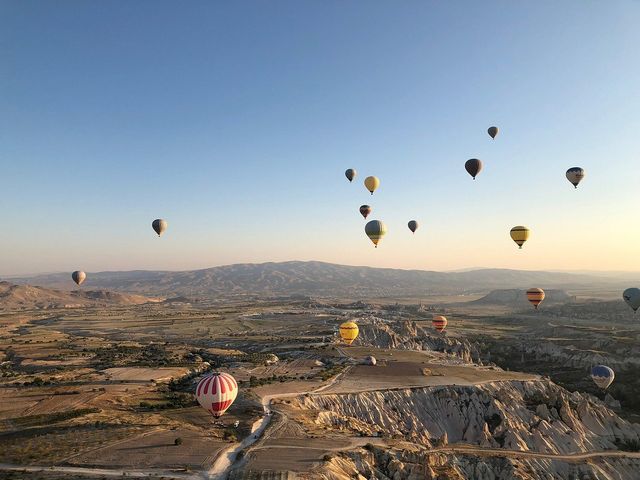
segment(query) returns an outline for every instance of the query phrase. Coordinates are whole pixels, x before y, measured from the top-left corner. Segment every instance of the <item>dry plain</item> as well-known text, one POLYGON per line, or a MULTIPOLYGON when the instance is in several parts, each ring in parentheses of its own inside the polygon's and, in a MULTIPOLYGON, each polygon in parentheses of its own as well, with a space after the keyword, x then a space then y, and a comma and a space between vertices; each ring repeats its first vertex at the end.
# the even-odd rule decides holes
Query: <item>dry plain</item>
MULTIPOLYGON (((546 382, 542 350, 562 356, 572 354, 574 378, 585 376, 579 367, 580 355, 600 351, 581 336, 586 330, 611 342, 611 327, 619 344, 633 348, 640 332, 633 327, 623 328, 625 316, 606 330, 591 324, 590 309, 580 321, 564 316, 562 307, 534 313, 507 306, 476 306, 457 301, 428 307, 407 301, 355 305, 301 300, 180 305, 157 303, 96 308, 63 308, 4 311, 0 316, 0 347, 4 354, 0 387, 1 462, 7 476, 15 466, 54 466, 61 470, 47 473, 21 472, 22 477, 86 475, 87 479, 104 474, 104 469, 120 474, 203 478, 238 478, 309 475, 319 478, 344 478, 356 456, 382 449, 405 461, 407 455, 433 447, 437 438, 419 440, 415 433, 380 435, 384 413, 367 428, 355 411, 338 416, 303 406, 315 402, 371 399, 399 395, 438 394, 442 388, 463 392, 469 389, 546 382), (216 421, 198 407, 191 392, 200 375, 217 368, 233 374, 240 383, 240 396, 224 417, 216 421), (362 337, 349 347, 340 344, 336 327, 347 318, 355 318, 362 327, 362 337), (451 320, 446 334, 432 331, 430 318, 435 311, 447 314, 451 320), (366 366, 362 360, 371 354, 377 358, 377 366, 366 366), (228 463, 218 461, 232 454, 228 463), (235 446, 244 439, 242 450, 235 446), (260 425, 259 434, 250 433, 260 425)), ((636 414, 631 402, 620 412, 631 419, 636 414)), ((567 375, 560 369, 559 381, 567 375)))

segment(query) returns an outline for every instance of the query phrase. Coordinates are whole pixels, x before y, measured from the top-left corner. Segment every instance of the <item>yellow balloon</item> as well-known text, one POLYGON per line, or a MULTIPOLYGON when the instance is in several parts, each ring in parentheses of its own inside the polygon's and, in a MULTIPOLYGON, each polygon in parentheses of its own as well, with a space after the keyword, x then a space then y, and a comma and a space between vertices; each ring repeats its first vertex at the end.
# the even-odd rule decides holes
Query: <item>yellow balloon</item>
POLYGON ((369 176, 364 180, 364 184, 368 191, 370 191, 372 195, 374 191, 379 187, 380 181, 377 177, 373 176, 369 176))
POLYGON ((341 338, 347 345, 351 345, 358 335, 359 331, 357 324, 351 321, 348 321, 341 324, 339 328, 341 338))
POLYGON ((530 235, 530 231, 527 227, 523 226, 515 226, 510 230, 510 235, 514 242, 521 248, 524 243, 526 242, 530 235))

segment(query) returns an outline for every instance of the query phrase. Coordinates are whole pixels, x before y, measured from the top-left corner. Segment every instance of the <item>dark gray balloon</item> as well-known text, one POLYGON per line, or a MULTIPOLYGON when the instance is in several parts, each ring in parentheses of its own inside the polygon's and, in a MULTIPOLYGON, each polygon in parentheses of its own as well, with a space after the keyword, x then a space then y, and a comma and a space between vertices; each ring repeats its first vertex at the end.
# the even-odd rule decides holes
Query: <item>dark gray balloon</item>
POLYGON ((470 159, 466 161, 465 166, 466 171, 472 176, 475 181, 475 178, 479 173, 482 169, 483 165, 481 160, 477 159, 470 159))
POLYGON ((161 236, 167 228, 168 224, 165 220, 161 219, 157 219, 152 222, 152 226, 153 230, 157 233, 158 236, 161 236))
POLYGON ((345 170, 345 175, 349 182, 352 182, 355 177, 356 177, 357 173, 355 169, 350 169, 352 168, 345 170))
POLYGON ((81 271, 74 271, 71 276, 73 280, 76 284, 80 286, 85 280, 86 276, 85 272, 81 271))

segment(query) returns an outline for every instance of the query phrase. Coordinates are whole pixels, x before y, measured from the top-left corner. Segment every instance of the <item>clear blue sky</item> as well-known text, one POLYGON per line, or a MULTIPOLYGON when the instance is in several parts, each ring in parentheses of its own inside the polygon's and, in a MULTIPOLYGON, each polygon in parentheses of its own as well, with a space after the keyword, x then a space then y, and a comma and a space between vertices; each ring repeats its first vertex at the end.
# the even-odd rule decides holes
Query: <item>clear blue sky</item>
POLYGON ((252 2, 174 1, 0 1, 0 275, 49 271, 202 268, 221 264, 298 259, 408 268, 449 269, 478 266, 569 269, 640 270, 640 229, 636 220, 640 194, 640 1, 435 2, 425 1, 256 1, 252 2), (369 202, 390 231, 376 250, 365 236, 358 206, 369 202), (533 236, 520 252, 507 236, 510 227, 528 224, 533 236), (586 168, 587 176, 577 191, 563 178, 566 168, 576 165, 586 168), (485 161, 485 169, 474 183, 464 171, 464 162, 473 156, 485 161), (381 187, 372 198, 361 184, 369 173, 381 177, 381 187), (157 216, 168 220, 170 230, 159 240, 149 226, 157 216), (353 185, 346 181, 343 171, 352 166, 360 173, 353 185), (422 226, 413 237, 405 223, 415 217, 422 226), (492 143, 485 130, 494 123, 502 130, 492 143))

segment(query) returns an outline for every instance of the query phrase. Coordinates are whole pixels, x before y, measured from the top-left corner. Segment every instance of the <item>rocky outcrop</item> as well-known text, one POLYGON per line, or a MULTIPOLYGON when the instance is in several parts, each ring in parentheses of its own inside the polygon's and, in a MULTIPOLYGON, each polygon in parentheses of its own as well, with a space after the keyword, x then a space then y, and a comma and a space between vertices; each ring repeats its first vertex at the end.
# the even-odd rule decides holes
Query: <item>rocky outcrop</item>
POLYGON ((427 447, 432 447, 445 435, 450 444, 461 442, 487 447, 558 454, 616 449, 616 442, 640 442, 640 425, 632 424, 622 419, 600 402, 577 392, 571 393, 549 381, 508 381, 469 387, 433 387, 344 394, 310 395, 295 398, 292 403, 299 408, 318 412, 315 418, 317 424, 351 429, 355 434, 376 435, 380 433, 427 447))
POLYGON ((621 458, 596 458, 584 463, 575 463, 560 459, 546 458, 536 459, 513 456, 498 457, 453 453, 430 453, 426 451, 411 451, 391 450, 370 446, 365 448, 343 453, 335 456, 312 474, 308 478, 328 480, 366 479, 389 480, 513 480, 585 479, 594 480, 621 480, 638 478, 640 467, 640 460, 621 458))
POLYGON ((520 345, 519 349, 526 358, 530 358, 538 361, 561 362, 562 365, 569 366, 576 368, 589 368, 594 365, 602 364, 621 369, 636 368, 640 365, 640 349, 635 347, 626 349, 619 351, 612 350, 611 345, 607 345, 603 341, 602 345, 594 344, 593 347, 598 348, 598 351, 592 349, 586 350, 581 350, 572 345, 566 345, 562 346, 549 342, 527 342, 520 345))
POLYGON ((466 363, 479 362, 480 355, 476 346, 467 341, 448 337, 443 334, 439 334, 433 330, 428 330, 410 321, 395 322, 391 324, 382 319, 370 315, 367 319, 358 320, 359 331, 358 344, 371 345, 381 348, 407 350, 416 350, 446 352, 458 357, 466 363))

